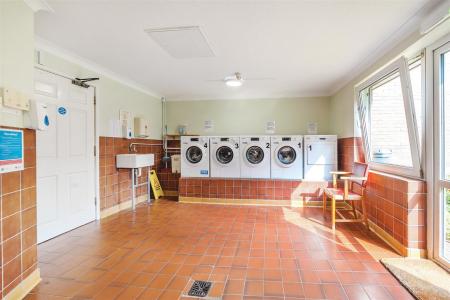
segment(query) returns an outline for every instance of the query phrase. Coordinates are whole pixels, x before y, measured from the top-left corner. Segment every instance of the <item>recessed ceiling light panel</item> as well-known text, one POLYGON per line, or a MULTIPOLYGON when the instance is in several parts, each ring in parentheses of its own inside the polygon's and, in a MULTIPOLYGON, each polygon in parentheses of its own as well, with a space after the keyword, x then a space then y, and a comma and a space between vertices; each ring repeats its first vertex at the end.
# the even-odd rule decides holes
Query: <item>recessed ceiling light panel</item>
POLYGON ((147 29, 145 30, 154 41, 158 44, 168 53, 173 57, 180 59, 193 58, 214 57, 215 55, 210 46, 205 36, 198 26, 187 26, 185 27, 171 27, 147 29))

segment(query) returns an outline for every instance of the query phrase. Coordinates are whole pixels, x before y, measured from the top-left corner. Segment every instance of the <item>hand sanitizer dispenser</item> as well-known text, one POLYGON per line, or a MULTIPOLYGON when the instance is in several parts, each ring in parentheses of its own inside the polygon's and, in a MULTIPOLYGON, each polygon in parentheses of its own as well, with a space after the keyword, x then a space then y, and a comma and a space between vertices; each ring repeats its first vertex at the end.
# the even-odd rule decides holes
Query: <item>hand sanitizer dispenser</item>
POLYGON ((128 120, 123 120, 122 123, 122 137, 129 139, 131 139, 133 137, 131 125, 130 127, 128 120))
POLYGON ((25 112, 25 118, 26 122, 28 121, 27 127, 32 129, 39 130, 46 130, 49 128, 50 124, 50 119, 48 114, 47 105, 44 103, 34 100, 30 100, 30 108, 28 112, 25 112))

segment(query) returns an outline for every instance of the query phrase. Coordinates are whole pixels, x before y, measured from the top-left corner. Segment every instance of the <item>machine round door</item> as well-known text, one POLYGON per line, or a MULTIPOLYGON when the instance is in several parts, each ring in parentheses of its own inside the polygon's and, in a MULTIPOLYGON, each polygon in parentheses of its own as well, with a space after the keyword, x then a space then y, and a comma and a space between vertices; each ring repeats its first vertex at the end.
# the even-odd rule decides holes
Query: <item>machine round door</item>
POLYGON ((278 149, 277 154, 278 161, 284 166, 288 166, 292 164, 295 161, 296 157, 296 152, 294 148, 290 146, 283 146, 278 149))
POLYGON ((257 146, 252 146, 248 148, 246 152, 246 160, 252 164, 258 164, 262 162, 264 158, 264 151, 261 147, 257 146))
POLYGON ((223 164, 227 164, 231 162, 234 156, 233 151, 229 146, 222 146, 218 148, 216 152, 216 157, 219 163, 223 164))
POLYGON ((196 146, 192 146, 188 148, 186 152, 186 157, 189 162, 193 164, 199 163, 202 159, 203 155, 202 149, 200 147, 196 146))

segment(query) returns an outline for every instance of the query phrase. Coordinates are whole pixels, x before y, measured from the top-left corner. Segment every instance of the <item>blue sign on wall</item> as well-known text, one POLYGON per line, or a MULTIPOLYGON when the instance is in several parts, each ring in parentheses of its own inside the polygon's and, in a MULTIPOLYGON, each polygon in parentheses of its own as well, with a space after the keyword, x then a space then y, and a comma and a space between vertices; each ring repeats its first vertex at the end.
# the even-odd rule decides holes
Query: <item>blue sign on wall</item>
POLYGON ((59 106, 58 111, 60 115, 64 115, 68 112, 67 111, 65 107, 60 107, 59 106))
POLYGON ((23 134, 23 130, 0 129, 0 173, 10 172, 15 171, 24 170, 23 134))

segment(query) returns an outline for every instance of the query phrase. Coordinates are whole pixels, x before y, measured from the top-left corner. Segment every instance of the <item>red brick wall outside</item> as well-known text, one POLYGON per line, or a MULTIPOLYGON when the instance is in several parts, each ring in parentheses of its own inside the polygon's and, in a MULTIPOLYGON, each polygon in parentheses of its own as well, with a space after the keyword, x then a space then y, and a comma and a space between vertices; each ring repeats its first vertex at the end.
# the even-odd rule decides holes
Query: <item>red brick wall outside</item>
MULTIPOLYGON (((426 183, 422 181, 371 171, 368 179, 366 193, 369 219, 406 247, 411 248, 426 249, 426 183)), ((344 138, 338 140, 339 170, 351 171, 353 161, 364 161, 361 138, 344 138)))
POLYGON ((357 161, 358 162, 365 162, 365 159, 362 144, 362 138, 355 138, 351 137, 349 138, 344 138, 338 139, 338 169, 344 171, 352 171, 353 162, 357 161))
MULTIPOLYGON (((99 161, 100 168, 99 172, 100 200, 100 206, 101 210, 109 208, 121 203, 131 200, 131 173, 128 169, 116 169, 116 154, 122 154, 129 153, 129 144, 133 142, 152 144, 157 144, 160 146, 136 146, 137 153, 153 153, 155 156, 155 165, 151 168, 157 171, 158 178, 163 190, 177 191, 178 187, 178 182, 179 174, 171 174, 170 163, 167 169, 162 165, 161 160, 163 154, 162 140, 136 139, 130 139, 110 137, 99 137, 99 152, 100 156, 99 161)), ((144 183, 148 179, 146 167, 138 179, 138 183, 144 183)), ((147 192, 147 187, 143 186, 136 189, 136 196, 145 195, 147 192)))
POLYGON ((36 270, 37 266, 37 241, 36 218, 36 138, 34 130, 24 129, 24 149, 25 169, 21 171, 0 174, 0 179, 1 221, 0 225, 1 233, 0 257, 2 257, 0 265, 0 270, 2 275, 0 279, 1 289, 1 296, 4 297, 23 280, 36 270))

